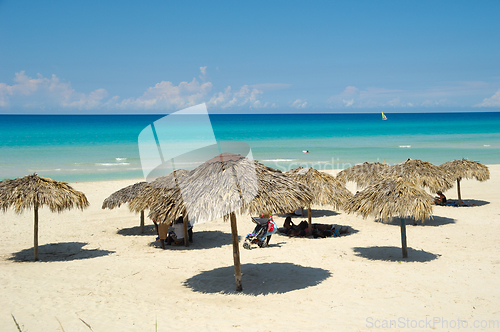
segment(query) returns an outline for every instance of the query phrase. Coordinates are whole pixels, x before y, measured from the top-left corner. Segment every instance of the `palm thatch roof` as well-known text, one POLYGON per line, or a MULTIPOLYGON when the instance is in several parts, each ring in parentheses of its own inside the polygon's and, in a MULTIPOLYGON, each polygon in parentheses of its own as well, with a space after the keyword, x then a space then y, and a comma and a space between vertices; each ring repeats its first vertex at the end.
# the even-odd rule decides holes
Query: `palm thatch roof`
POLYGON ((488 167, 478 162, 469 160, 465 158, 461 160, 455 160, 444 163, 439 166, 451 174, 453 180, 470 179, 475 179, 482 182, 490 179, 490 173, 488 167))
POLYGON ((327 173, 319 171, 313 168, 308 168, 298 167, 285 173, 287 175, 306 186, 311 190, 313 197, 312 204, 323 205, 331 205, 336 209, 342 208, 343 204, 348 200, 352 199, 353 195, 347 188, 333 176, 327 173))
POLYGON ((401 178, 392 178, 384 178, 362 190, 354 195, 353 199, 345 204, 344 209, 347 213, 357 213, 366 218, 371 215, 382 220, 387 220, 392 217, 410 217, 416 220, 427 220, 432 214, 432 204, 434 200, 432 196, 416 185, 401 178))
POLYGON ((178 182, 188 175, 189 171, 182 169, 171 172, 167 175, 158 178, 144 186, 140 193, 130 201, 129 208, 132 211, 137 212, 149 209, 157 204, 159 204, 163 196, 168 195, 171 190, 179 190, 178 182))
POLYGON ((182 214, 187 213, 189 220, 193 219, 197 222, 209 221, 221 217, 230 218, 232 235, 236 290, 241 292, 242 288, 238 233, 235 212, 256 214, 265 213, 284 213, 292 210, 299 206, 305 206, 309 204, 313 197, 308 188, 298 183, 281 172, 265 166, 248 158, 230 153, 222 153, 199 166, 193 170, 184 178, 178 182, 178 189, 168 191, 150 211, 149 217, 160 222, 170 222, 176 219, 182 214))
POLYGON ((159 197, 154 206, 150 205, 151 210, 149 216, 164 222, 170 222, 177 219, 186 210, 190 219, 194 218, 198 222, 210 221, 220 217, 227 216, 233 212, 257 214, 264 213, 284 213, 295 210, 297 206, 305 206, 312 200, 313 196, 310 190, 279 171, 268 167, 260 163, 241 156, 228 153, 223 153, 199 166, 179 181, 179 189, 168 191, 159 197))
POLYGON ((82 192, 74 190, 68 183, 54 180, 49 178, 41 177, 36 174, 32 174, 24 177, 13 179, 8 179, 0 182, 0 207, 5 211, 11 206, 16 213, 22 213, 25 209, 38 208, 46 205, 53 212, 60 212, 71 209, 75 207, 83 210, 89 203, 86 197, 82 192))
POLYGON ((146 186, 148 182, 139 182, 132 185, 123 188, 115 192, 108 197, 104 200, 102 205, 102 209, 106 209, 106 208, 110 209, 119 208, 123 204, 131 202, 146 186))
POLYGON ((396 216, 402 218, 400 224, 401 230, 402 250, 404 259, 408 256, 407 252, 406 235, 406 223, 404 219, 408 217, 418 220, 424 220, 432 216, 432 209, 433 197, 428 194, 421 188, 401 177, 389 177, 381 179, 377 182, 370 185, 362 191, 355 194, 353 199, 345 205, 344 210, 349 213, 357 213, 366 218, 370 215, 380 219, 385 220, 396 216))
POLYGON ((36 174, 32 174, 24 177, 13 179, 8 179, 0 182, 0 207, 4 212, 11 206, 16 213, 20 213, 27 209, 33 208, 34 212, 34 258, 38 261, 38 209, 43 206, 47 206, 53 212, 60 212, 71 209, 74 207, 81 209, 85 208, 90 205, 84 193, 74 190, 68 183, 53 180, 49 178, 41 177, 36 174))
POLYGON ((414 184, 420 187, 427 187, 431 192, 444 191, 449 189, 454 185, 450 181, 450 174, 443 169, 428 162, 419 160, 408 159, 405 162, 391 166, 386 169, 382 170, 379 174, 380 177, 401 177, 405 180, 414 184))
POLYGON ((388 168, 388 165, 377 162, 365 162, 362 164, 358 164, 347 169, 340 171, 337 175, 336 179, 345 185, 349 181, 355 182, 359 188, 365 187, 371 183, 374 179, 378 178, 381 171, 388 168))
POLYGON ((460 160, 455 160, 447 162, 439 166, 441 168, 449 173, 450 178, 457 181, 458 201, 459 205, 464 205, 461 198, 460 181, 463 179, 470 179, 474 178, 479 181, 487 181, 490 177, 490 173, 488 167, 484 165, 477 162, 466 159, 460 160))
MULTIPOLYGON (((103 201, 102 209, 108 208, 109 209, 119 208, 123 204, 130 203, 138 195, 143 191, 147 184, 147 182, 139 182, 123 188, 115 192, 103 201)), ((140 212, 140 230, 141 234, 144 233, 145 226, 144 215, 144 210, 138 211, 136 212, 140 212)))

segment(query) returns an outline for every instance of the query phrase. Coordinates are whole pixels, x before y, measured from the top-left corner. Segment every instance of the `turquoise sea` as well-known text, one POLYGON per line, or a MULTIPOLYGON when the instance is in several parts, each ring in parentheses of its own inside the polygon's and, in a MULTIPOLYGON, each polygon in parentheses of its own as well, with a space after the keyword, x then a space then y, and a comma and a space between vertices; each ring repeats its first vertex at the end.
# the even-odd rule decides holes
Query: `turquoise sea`
MULTIPOLYGON (((388 120, 383 122, 380 114, 256 114, 210 115, 210 120, 217 140, 246 142, 252 148, 253 158, 267 165, 284 171, 297 166, 310 166, 320 169, 333 169, 346 168, 365 161, 377 161, 392 164, 403 162, 408 158, 426 160, 438 165, 449 160, 466 158, 486 164, 500 164, 500 112, 481 113, 386 113, 388 120)), ((35 172, 58 180, 74 182, 134 178, 143 178, 138 147, 138 136, 142 129, 164 115, 0 115, 0 180, 22 176, 35 172)))

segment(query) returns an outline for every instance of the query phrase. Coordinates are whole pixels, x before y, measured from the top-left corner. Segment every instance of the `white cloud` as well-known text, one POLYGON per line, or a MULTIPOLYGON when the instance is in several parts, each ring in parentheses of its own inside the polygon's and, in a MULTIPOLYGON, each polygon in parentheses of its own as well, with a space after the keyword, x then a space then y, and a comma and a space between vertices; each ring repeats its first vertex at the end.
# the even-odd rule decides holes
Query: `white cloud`
POLYGON ((482 102, 476 105, 473 106, 476 107, 500 107, 500 88, 493 96, 489 98, 485 98, 482 102))
POLYGON ((11 91, 11 87, 4 83, 0 83, 0 107, 8 107, 9 105, 9 97, 12 93, 11 91))
POLYGON ((328 103, 333 107, 335 108, 340 107, 350 107, 354 105, 355 99, 358 99, 360 94, 359 89, 353 86, 347 86, 344 90, 343 92, 328 99, 328 103))
POLYGON ((343 104, 344 102, 345 107, 349 107, 353 105, 354 103, 354 99, 347 100, 343 99, 342 100, 343 104))
POLYGON ((238 90, 232 93, 232 89, 229 85, 223 92, 215 93, 212 98, 208 102, 208 106, 217 106, 223 109, 231 107, 238 107, 247 106, 251 108, 262 108, 275 107, 275 104, 265 103, 264 104, 257 98, 264 93, 260 90, 248 85, 244 85, 238 90))
MULTIPOLYGON (((453 82, 445 86, 433 87, 425 89, 409 90, 401 90, 370 87, 363 90, 353 86, 348 86, 340 93, 328 98, 327 103, 333 108, 365 108, 388 107, 428 107, 451 106, 467 106, 467 101, 485 88, 487 84, 483 82, 453 82)), ((484 100, 481 106, 483 106, 495 103, 495 96, 484 100)), ((500 92, 496 96, 500 101, 500 92)))
POLYGON ((231 97, 232 93, 231 92, 231 87, 229 86, 223 91, 225 92, 219 92, 215 94, 214 95, 209 101, 208 104, 211 105, 218 107, 222 107, 231 97))
POLYGON ((52 107, 81 110, 153 110, 163 111, 183 108, 206 102, 210 106, 223 109, 231 107, 270 108, 275 108, 277 104, 258 100, 264 91, 256 87, 269 90, 285 88, 289 85, 272 83, 251 86, 245 85, 235 90, 229 86, 220 92, 212 93, 213 83, 204 80, 208 74, 206 66, 200 68, 200 76, 201 82, 194 78, 189 82, 185 81, 176 85, 169 81, 162 81, 149 88, 139 97, 121 99, 117 96, 108 97, 108 92, 104 89, 98 89, 87 94, 78 92, 73 89, 70 82, 64 82, 54 75, 50 78, 46 78, 39 74, 34 78, 28 77, 24 71, 16 73, 13 86, 5 83, 0 83, 0 108, 8 108, 12 106, 21 106, 28 109, 33 108, 43 109, 52 107))
POLYGON ((307 101, 301 100, 302 99, 298 99, 296 100, 292 103, 292 107, 300 109, 302 109, 306 108, 307 104, 307 101))
POLYGON ((12 104, 18 105, 29 108, 62 107, 77 109, 81 110, 86 109, 92 109, 101 105, 101 102, 108 94, 105 89, 98 89, 88 94, 76 92, 71 86, 69 82, 61 81, 56 75, 52 75, 51 78, 44 78, 41 74, 37 74, 37 78, 33 78, 26 75, 24 71, 15 74, 14 85, 8 85, 4 83, 0 83, 0 107, 8 107, 12 104))
POLYGON ((201 76, 200 74, 199 77, 202 81, 204 81, 206 80, 207 72, 207 66, 203 66, 205 67, 200 67, 201 76))
POLYGON ((171 81, 163 81, 157 84, 153 87, 148 88, 142 96, 137 98, 131 98, 125 99, 116 105, 117 108, 124 109, 141 109, 150 110, 163 109, 167 110, 175 108, 183 108, 196 105, 203 102, 212 87, 212 83, 208 82, 201 84, 195 79, 190 82, 182 82, 176 86, 171 81))

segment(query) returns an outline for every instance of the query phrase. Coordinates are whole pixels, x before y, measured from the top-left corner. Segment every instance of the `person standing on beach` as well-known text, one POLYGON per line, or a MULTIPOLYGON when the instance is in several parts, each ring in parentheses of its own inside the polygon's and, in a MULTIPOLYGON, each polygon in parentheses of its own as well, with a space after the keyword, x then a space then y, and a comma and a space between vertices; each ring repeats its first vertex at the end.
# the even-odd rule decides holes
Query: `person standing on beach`
POLYGON ((180 245, 184 243, 184 231, 183 218, 182 216, 177 219, 173 225, 173 231, 172 231, 168 234, 167 241, 167 245, 171 245, 173 243, 177 245, 180 245))
POLYGON ((168 226, 168 224, 164 222, 160 222, 158 225, 158 236, 159 236, 162 249, 165 249, 165 241, 168 237, 169 224, 168 226))

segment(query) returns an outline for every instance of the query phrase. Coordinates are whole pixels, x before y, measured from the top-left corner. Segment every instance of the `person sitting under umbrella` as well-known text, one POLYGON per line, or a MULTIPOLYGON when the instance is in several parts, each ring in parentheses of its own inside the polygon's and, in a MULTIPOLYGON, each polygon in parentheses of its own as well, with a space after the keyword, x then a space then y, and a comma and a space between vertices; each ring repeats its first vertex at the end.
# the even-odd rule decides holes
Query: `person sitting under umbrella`
MULTIPOLYGON (((184 237, 183 220, 181 215, 176 221, 171 228, 166 224, 162 223, 158 224, 154 219, 153 222, 155 225, 157 236, 156 241, 160 241, 162 249, 165 249, 165 240, 167 240, 167 245, 171 245, 173 241, 175 245, 184 244, 184 237), (169 231, 172 227, 172 229, 169 233, 169 231)), ((193 243, 193 227, 188 223, 188 236, 189 242, 193 243)))
POLYGON ((181 215, 175 222, 172 226, 173 229, 168 233, 167 241, 167 245, 171 245, 172 243, 176 245, 180 245, 184 244, 184 232, 183 219, 181 215))
MULTIPOLYGON (((337 237, 343 234, 349 233, 349 228, 346 226, 341 226, 338 230, 336 225, 321 224, 317 223, 312 223, 312 234, 314 238, 323 237, 321 238, 330 237, 337 237)), ((297 225, 292 222, 291 217, 287 217, 284 223, 284 227, 279 230, 284 233, 290 237, 295 236, 301 237, 305 236, 308 232, 308 225, 307 221, 303 221, 297 225)))
POLYGON ((434 204, 439 205, 446 205, 447 201, 447 199, 445 195, 440 191, 436 191, 438 192, 435 194, 439 195, 435 197, 434 204))

